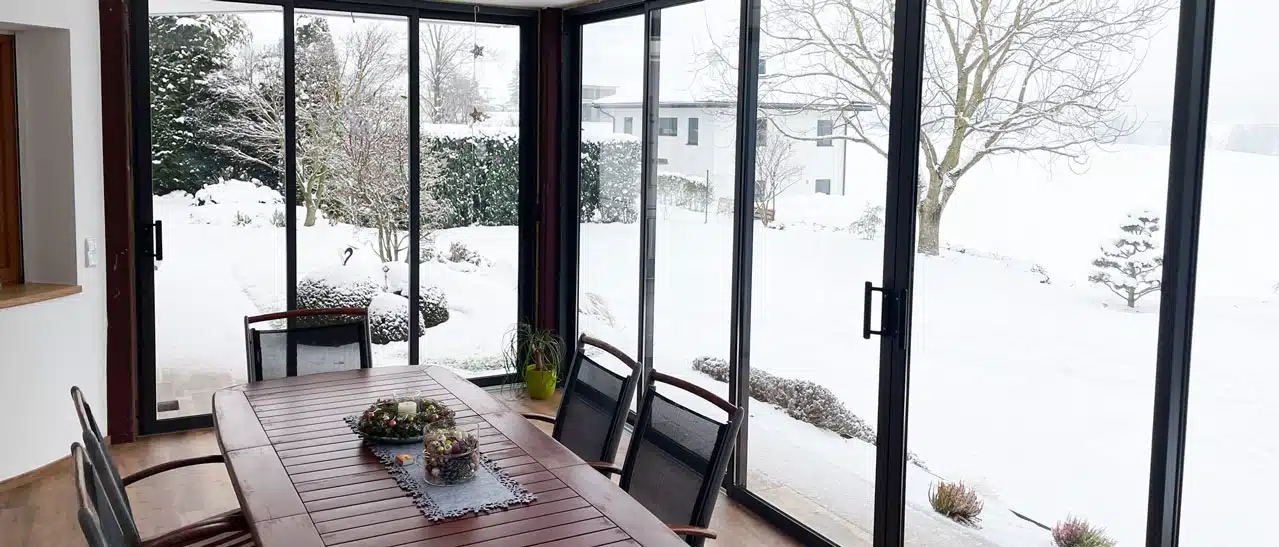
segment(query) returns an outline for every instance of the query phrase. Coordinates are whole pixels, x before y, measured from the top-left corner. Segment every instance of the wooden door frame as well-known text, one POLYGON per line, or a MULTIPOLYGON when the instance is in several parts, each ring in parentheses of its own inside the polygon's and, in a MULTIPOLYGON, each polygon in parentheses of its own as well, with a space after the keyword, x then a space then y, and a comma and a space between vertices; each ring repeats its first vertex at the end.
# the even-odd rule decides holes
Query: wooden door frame
POLYGON ((132 129, 131 124, 127 0, 99 0, 100 29, 104 213, 105 221, 105 261, 107 281, 106 304, 108 325, 106 350, 107 406, 107 430, 113 443, 131 443, 138 434, 137 414, 136 349, 137 332, 135 286, 133 185, 131 165, 132 129))

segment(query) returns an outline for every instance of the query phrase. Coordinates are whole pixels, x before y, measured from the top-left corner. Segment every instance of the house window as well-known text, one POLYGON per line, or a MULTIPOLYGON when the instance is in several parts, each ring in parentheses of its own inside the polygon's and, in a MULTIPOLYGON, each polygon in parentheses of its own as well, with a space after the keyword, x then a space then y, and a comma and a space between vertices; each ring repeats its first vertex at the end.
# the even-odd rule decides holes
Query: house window
MULTIPOLYGON (((833 134, 833 120, 817 120, 817 136, 820 137, 829 136, 833 134)), ((817 139, 817 146, 822 147, 829 147, 833 146, 833 139, 817 139)))
POLYGON ((757 133, 756 138, 756 146, 757 148, 765 145, 767 141, 767 119, 757 119, 756 128, 757 133))
POLYGON ((23 282, 22 259, 22 240, 20 216, 17 115, 14 37, 9 35, 0 35, 0 284, 19 283, 23 282))
POLYGON ((678 119, 674 117, 664 117, 659 118, 658 133, 661 136, 678 136, 678 119))
POLYGON ((831 179, 816 179, 815 188, 815 193, 825 194, 830 195, 830 189, 831 179))
POLYGON ((670 161, 664 158, 656 158, 656 164, 659 165, 668 165, 670 161))
POLYGON ((758 75, 762 75, 766 74, 766 59, 759 59, 758 64, 758 75))
POLYGON ((633 134, 633 117, 624 117, 623 122, 623 132, 627 134, 633 134))
POLYGON ((688 118, 688 136, 687 145, 697 145, 699 140, 699 118, 688 118))

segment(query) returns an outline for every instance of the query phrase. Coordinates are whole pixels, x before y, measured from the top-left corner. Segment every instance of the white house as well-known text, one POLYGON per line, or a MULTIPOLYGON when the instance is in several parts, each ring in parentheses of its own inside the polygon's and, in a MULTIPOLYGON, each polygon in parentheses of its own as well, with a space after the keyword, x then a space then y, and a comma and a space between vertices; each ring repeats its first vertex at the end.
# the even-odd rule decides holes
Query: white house
MULTIPOLYGON (((736 129, 736 103, 731 101, 706 100, 663 101, 659 105, 657 160, 660 170, 708 179, 714 184, 716 196, 730 196, 734 178, 736 129)), ((839 138, 819 139, 823 135, 842 135, 846 129, 838 125, 830 107, 807 109, 798 104, 761 102, 757 138, 762 142, 772 139, 791 139, 791 161, 798 167, 799 176, 782 191, 782 196, 819 193, 841 195, 845 193, 845 164, 848 141, 839 138)), ((592 102, 599 113, 593 120, 611 124, 614 132, 641 136, 641 101, 613 94, 592 102)), ((866 105, 851 105, 850 110, 864 110, 866 105)))

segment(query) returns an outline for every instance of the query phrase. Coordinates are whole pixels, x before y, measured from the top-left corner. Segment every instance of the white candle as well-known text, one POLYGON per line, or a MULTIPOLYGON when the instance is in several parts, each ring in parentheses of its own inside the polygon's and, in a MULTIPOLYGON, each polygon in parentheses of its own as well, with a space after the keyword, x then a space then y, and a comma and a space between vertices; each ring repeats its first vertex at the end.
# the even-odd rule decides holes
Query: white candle
POLYGON ((417 413, 417 403, 414 401, 403 401, 398 403, 397 410, 398 417, 404 418, 417 413))

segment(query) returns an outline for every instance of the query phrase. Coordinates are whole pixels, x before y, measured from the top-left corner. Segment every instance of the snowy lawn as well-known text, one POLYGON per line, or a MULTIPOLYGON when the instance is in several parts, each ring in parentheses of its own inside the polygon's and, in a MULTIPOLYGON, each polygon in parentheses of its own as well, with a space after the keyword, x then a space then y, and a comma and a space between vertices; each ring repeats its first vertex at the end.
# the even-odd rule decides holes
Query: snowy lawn
MULTIPOLYGON (((1011 514, 1011 509, 1048 525, 1075 514, 1109 530, 1122 546, 1144 543, 1158 296, 1149 296, 1129 311, 1118 298, 1086 282, 1099 246, 1114 236, 1125 212, 1137 208, 1163 209, 1167 149, 1137 148, 1099 154, 1086 174, 1046 169, 1032 161, 1000 158, 968 175, 943 219, 943 255, 917 258, 911 378, 910 447, 929 468, 909 468, 909 545, 1049 546, 1050 534, 1011 514), (938 517, 927 505, 928 486, 940 477, 974 485, 987 501, 981 529, 965 528, 938 517)), ((1186 546, 1251 545, 1270 534, 1261 491, 1279 482, 1279 437, 1264 426, 1279 418, 1279 406, 1269 394, 1279 375, 1269 357, 1279 320, 1279 256, 1268 251, 1269 205, 1279 201, 1279 188, 1262 175, 1279 169, 1279 159, 1213 151, 1209 153, 1196 311, 1194 375, 1182 539, 1186 546)), ((861 196, 782 199, 776 209, 783 231, 756 225, 751 365, 780 376, 814 381, 834 391, 852 412, 874 425, 877 411, 878 341, 861 339, 862 282, 881 278, 883 242, 824 228, 858 218, 866 204, 882 201, 882 163, 859 157, 853 183, 861 186, 861 196), (794 222, 821 208, 819 227, 794 222)), ((284 231, 269 224, 270 210, 246 227, 228 222, 238 205, 194 206, 189 198, 157 197, 157 218, 164 218, 169 251, 157 274, 158 358, 161 367, 222 369, 244 377, 242 316, 284 307, 284 231)), ((690 369, 698 356, 728 356, 732 224, 727 219, 667 210, 657 221, 655 367, 725 394, 726 386, 690 369)), ((784 484, 869 532, 872 524, 874 448, 791 419, 767 404, 752 405, 749 465, 758 490, 784 484)), ((439 231, 438 248, 460 240, 493 263, 485 266, 434 262, 423 265, 423 283, 444 289, 452 317, 424 334, 423 355, 429 360, 482 361, 500 354, 503 335, 515 318, 517 234, 513 226, 439 231)), ((586 224, 581 237, 583 328, 634 353, 638 318, 638 226, 586 224)), ((299 273, 342 263, 341 250, 364 235, 357 229, 323 222, 299 230, 299 273)), ((376 349, 377 365, 404 363, 408 345, 396 342, 376 349)), ((359 250, 350 262, 376 266, 378 260, 359 250)))

